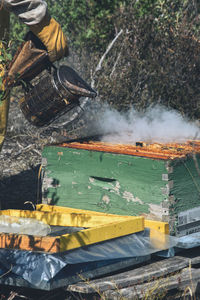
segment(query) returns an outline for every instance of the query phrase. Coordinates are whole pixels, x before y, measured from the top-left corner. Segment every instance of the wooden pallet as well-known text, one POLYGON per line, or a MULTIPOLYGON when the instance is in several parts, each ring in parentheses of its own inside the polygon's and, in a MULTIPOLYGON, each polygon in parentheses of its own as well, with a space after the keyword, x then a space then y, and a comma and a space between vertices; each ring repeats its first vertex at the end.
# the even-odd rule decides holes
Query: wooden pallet
MULTIPOLYGON (((97 294, 106 297, 102 299, 142 299, 163 299, 161 296, 167 294, 171 291, 181 291, 182 294, 188 292, 193 294, 199 290, 200 274, 200 268, 197 268, 200 263, 200 256, 189 257, 192 255, 184 256, 177 256, 158 261, 114 275, 105 277, 99 279, 88 281, 84 281, 76 284, 70 285, 66 288, 70 292, 75 293, 76 297, 80 296, 82 299, 91 295, 97 294), (161 295, 160 298, 152 298, 157 295, 161 295)), ((197 254, 200 250, 199 247, 197 254)))

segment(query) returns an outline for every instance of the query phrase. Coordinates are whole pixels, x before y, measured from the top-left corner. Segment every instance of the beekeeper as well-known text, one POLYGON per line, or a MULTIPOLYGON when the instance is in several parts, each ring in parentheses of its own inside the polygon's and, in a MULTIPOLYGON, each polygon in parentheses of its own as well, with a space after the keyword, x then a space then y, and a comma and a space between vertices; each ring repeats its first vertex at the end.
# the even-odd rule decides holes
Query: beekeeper
MULTIPOLYGON (((21 21, 26 24, 29 28, 43 43, 46 47, 48 51, 49 59, 53 62, 67 55, 68 53, 67 41, 59 23, 57 23, 55 19, 50 16, 47 10, 47 3, 42 0, 0 0, 0 54, 3 46, 2 41, 8 39, 9 21, 9 12, 16 14, 21 21)), ((2 147, 6 132, 8 114, 9 106, 9 95, 6 99, 0 102, 0 149, 2 147)), ((0 78, 3 74, 3 67, 0 60, 0 78)), ((0 80, 0 90, 5 90, 2 84, 0 80)))

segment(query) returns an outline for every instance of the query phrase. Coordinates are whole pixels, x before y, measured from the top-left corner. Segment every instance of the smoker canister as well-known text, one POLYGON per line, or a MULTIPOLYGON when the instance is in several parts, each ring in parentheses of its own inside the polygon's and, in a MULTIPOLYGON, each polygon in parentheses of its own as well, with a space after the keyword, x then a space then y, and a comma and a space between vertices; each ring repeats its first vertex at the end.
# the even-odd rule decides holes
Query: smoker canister
POLYGON ((80 97, 88 97, 93 98, 96 96, 96 92, 71 68, 68 66, 60 66, 59 68, 55 68, 52 73, 48 72, 49 71, 42 72, 28 88, 24 96, 20 101, 20 107, 26 119, 34 125, 39 127, 47 125, 63 114, 65 114, 75 107, 79 105, 79 101, 80 97))

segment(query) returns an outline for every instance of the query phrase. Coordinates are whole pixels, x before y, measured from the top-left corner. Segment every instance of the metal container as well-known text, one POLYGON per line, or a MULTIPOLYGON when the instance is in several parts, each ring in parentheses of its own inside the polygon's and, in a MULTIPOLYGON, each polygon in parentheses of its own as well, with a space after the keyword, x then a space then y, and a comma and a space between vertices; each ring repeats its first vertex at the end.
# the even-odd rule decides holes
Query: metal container
POLYGON ((29 84, 28 88, 24 96, 20 101, 20 107, 26 119, 34 125, 38 127, 44 126, 49 124, 61 115, 65 114, 75 107, 79 105, 79 101, 80 97, 88 97, 93 98, 96 96, 96 92, 71 68, 67 66, 61 66, 57 69, 55 67, 51 73, 46 70, 39 75, 34 81, 29 84))

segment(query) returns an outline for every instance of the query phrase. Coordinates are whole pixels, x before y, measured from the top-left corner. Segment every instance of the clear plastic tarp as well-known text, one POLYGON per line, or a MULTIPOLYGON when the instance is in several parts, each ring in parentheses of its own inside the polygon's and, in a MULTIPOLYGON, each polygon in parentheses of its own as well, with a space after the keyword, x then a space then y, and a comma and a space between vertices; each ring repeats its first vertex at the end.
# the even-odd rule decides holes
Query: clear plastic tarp
POLYGON ((20 250, 0 249, 0 283, 13 285, 17 284, 23 286, 32 287, 40 289, 47 289, 56 288, 64 285, 82 280, 80 274, 86 274, 91 278, 91 273, 100 268, 113 265, 118 266, 135 264, 145 258, 150 257, 151 254, 155 253, 161 256, 169 257, 175 254, 174 248, 190 248, 200 246, 200 233, 193 234, 179 238, 157 233, 157 239, 154 231, 153 237, 150 238, 150 231, 146 228, 144 231, 137 233, 91 245, 60 253, 52 254, 20 250))
POLYGON ((145 229, 144 231, 137 233, 91 245, 60 253, 54 254, 40 253, 31 251, 0 249, 0 266, 4 272, 7 271, 22 278, 33 286, 40 289, 44 289, 48 282, 54 278, 67 266, 73 272, 73 267, 76 271, 76 273, 81 272, 81 268, 85 268, 86 264, 91 265, 91 263, 96 263, 101 262, 104 264, 117 259, 118 261, 138 257, 144 257, 150 254, 166 249, 174 247, 177 245, 177 238, 169 236, 165 236, 165 242, 161 243, 160 240, 160 233, 158 233, 159 239, 156 244, 156 238, 150 238, 149 230, 145 229), (155 246, 159 244, 159 248, 155 246))
POLYGON ((51 227, 43 222, 32 218, 21 218, 5 215, 1 215, 0 218, 0 232, 7 233, 25 234, 30 235, 44 236, 48 235, 51 231, 51 227))

